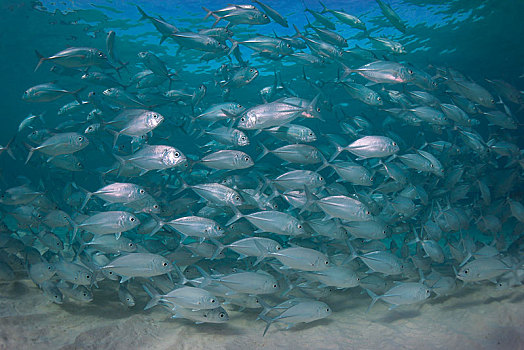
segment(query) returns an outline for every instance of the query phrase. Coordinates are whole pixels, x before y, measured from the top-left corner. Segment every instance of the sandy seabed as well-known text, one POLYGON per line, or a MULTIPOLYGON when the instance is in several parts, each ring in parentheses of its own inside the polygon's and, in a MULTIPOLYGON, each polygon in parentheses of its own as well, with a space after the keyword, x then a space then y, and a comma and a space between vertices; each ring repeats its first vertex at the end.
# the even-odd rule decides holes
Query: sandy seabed
POLYGON ((185 349, 189 350, 208 349, 218 350, 223 349, 341 349, 509 349, 513 350, 524 349, 524 286, 497 292, 491 284, 467 286, 452 296, 429 300, 421 305, 404 306, 390 311, 386 304, 379 301, 368 314, 365 313, 371 299, 365 294, 360 294, 358 289, 338 292, 325 301, 332 307, 333 313, 329 318, 308 324, 300 324, 289 330, 282 324, 273 324, 265 337, 261 336, 266 323, 256 320, 257 310, 239 312, 229 309, 230 321, 224 324, 195 324, 189 321, 169 318, 169 314, 162 306, 146 311, 141 311, 148 299, 140 293, 135 308, 128 309, 119 302, 114 284, 102 285, 100 289, 94 291, 94 302, 84 304, 68 301, 60 305, 50 303, 31 281, 21 280, 0 285, 0 349, 60 349, 64 350, 81 349, 149 349, 185 349))

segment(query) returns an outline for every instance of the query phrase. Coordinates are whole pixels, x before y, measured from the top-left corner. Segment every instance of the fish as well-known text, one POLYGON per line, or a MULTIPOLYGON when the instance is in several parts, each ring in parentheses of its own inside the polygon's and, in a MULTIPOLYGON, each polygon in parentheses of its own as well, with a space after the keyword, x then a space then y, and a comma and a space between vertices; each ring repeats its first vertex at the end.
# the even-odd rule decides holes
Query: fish
MULTIPOLYGON (((257 312, 261 321, 253 324, 266 334, 271 323, 308 324, 308 331, 331 329, 333 322, 315 322, 326 317, 338 321, 350 312, 357 314, 382 299, 391 308, 427 302, 413 320, 441 307, 444 296, 465 300, 464 284, 476 299, 495 291, 502 306, 523 281, 524 211, 521 188, 524 163, 520 131, 523 107, 520 67, 515 72, 514 55, 493 54, 518 45, 513 34, 494 46, 496 36, 483 36, 480 41, 451 33, 471 33, 480 25, 497 32, 497 16, 506 20, 506 28, 518 27, 506 7, 493 12, 482 6, 468 8, 457 3, 447 6, 418 6, 416 10, 427 15, 425 23, 408 5, 379 0, 360 6, 334 6, 332 2, 297 5, 257 0, 202 9, 182 4, 169 13, 152 3, 123 12, 120 5, 106 6, 74 4, 33 4, 33 12, 11 6, 6 24, 18 34, 5 36, 9 48, 17 37, 30 37, 23 47, 55 55, 22 56, 5 64, 5 85, 22 96, 5 95, 5 126, 0 148, 0 281, 11 292, 25 279, 36 287, 25 290, 27 297, 62 304, 48 320, 71 308, 96 315, 107 298, 131 316, 165 311, 166 318, 200 332, 209 323, 219 325, 235 319, 241 323, 257 312), (370 295, 370 302, 354 297, 358 292, 370 295), (353 299, 341 309, 337 299, 353 299), (42 33, 53 33, 51 43, 42 33)), ((6 300, 15 304, 26 300, 10 292, 6 300)), ((387 317, 387 310, 374 309, 387 317)))
POLYGON ((100 269, 107 272, 111 272, 117 275, 121 276, 120 283, 124 283, 131 278, 138 277, 150 277, 169 273, 173 268, 172 264, 164 257, 156 254, 135 252, 118 257, 104 266, 100 267, 100 269))

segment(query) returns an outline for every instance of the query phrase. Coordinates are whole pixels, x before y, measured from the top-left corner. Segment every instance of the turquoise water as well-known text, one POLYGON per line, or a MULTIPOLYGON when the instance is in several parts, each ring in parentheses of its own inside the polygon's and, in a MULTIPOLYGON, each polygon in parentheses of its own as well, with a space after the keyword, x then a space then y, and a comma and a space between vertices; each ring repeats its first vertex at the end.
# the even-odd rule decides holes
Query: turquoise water
MULTIPOLYGON (((115 348, 116 339, 127 338, 118 325, 125 320, 145 338, 127 347, 173 348, 184 332, 190 335, 182 348, 201 348, 211 343, 199 342, 199 333, 217 339, 217 347, 236 348, 244 341, 259 347, 266 324, 270 338, 267 348, 289 347, 311 339, 311 348, 328 348, 321 335, 335 337, 333 348, 420 347, 422 325, 435 326, 428 320, 450 316, 445 310, 458 311, 468 299, 480 300, 478 314, 469 314, 468 322, 492 322, 481 314, 494 293, 502 293, 500 310, 522 307, 523 157, 523 97, 522 2, 470 1, 389 1, 393 15, 374 1, 264 2, 287 20, 288 26, 279 25, 264 7, 228 9, 205 18, 204 7, 216 12, 229 2, 7 1, 1 2, 2 93, 3 129, 0 133, 0 276, 4 309, 1 348, 66 346, 69 337, 37 335, 41 325, 25 324, 33 339, 7 340, 7 333, 18 332, 11 318, 49 314, 50 325, 74 324, 73 338, 87 329, 106 326, 114 341, 91 345, 95 348, 115 348), (400 330, 404 338, 391 343, 359 338, 354 344, 341 340, 340 325, 352 324, 351 312, 371 332, 377 324, 399 326, 398 319, 415 324, 400 330), (348 14, 358 17, 366 26, 350 25, 348 14), (179 332, 167 341, 163 332, 171 327, 179 332), (163 41, 158 27, 173 31, 163 41), (223 35, 200 31, 220 27, 223 35), (153 338, 147 331, 147 321, 154 323, 153 338), (205 48, 187 37, 210 42, 205 48), (172 315, 178 318, 163 325, 162 320, 172 315), (371 303, 371 322, 364 313, 371 303), (172 295, 188 290, 181 300, 172 295), (250 247, 236 247, 244 239, 250 247), (115 36, 108 45, 108 32, 115 36)), ((508 334, 507 348, 522 348, 522 315, 516 319, 499 316, 508 334)), ((476 344, 472 333, 464 348, 489 347, 494 343, 476 344)), ((449 337, 450 349, 465 340, 449 337)))

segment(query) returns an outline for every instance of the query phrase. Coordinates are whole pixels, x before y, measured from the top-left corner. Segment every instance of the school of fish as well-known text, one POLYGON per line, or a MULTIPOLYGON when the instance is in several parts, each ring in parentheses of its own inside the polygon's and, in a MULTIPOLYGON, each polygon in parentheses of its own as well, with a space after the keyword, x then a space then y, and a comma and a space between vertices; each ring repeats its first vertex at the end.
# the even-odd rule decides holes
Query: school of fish
POLYGON ((476 289, 479 281, 498 289, 519 288, 524 280, 524 213, 522 127, 523 93, 502 79, 474 81, 452 67, 414 67, 401 39, 410 28, 387 2, 375 0, 388 24, 398 32, 397 39, 370 36, 369 27, 357 15, 320 5, 304 11, 308 24, 299 29, 276 9, 256 0, 251 4, 230 5, 219 9, 203 9, 205 18, 194 31, 181 30, 159 16, 153 16, 137 6, 139 19, 156 30, 160 46, 176 47, 178 56, 190 50, 220 68, 207 71, 208 81, 181 82, 176 67, 169 67, 161 55, 136 48, 135 67, 119 54, 117 33, 107 32, 106 47, 65 47, 56 54, 38 46, 35 71, 50 70, 59 77, 53 82, 36 82, 22 96, 23 103, 33 104, 36 112, 20 120, 18 131, 7 145, 0 147, 0 162, 14 162, 27 171, 5 180, 0 197, 0 281, 28 278, 54 303, 91 303, 102 289, 112 290, 129 309, 144 300, 146 309, 162 306, 174 318, 185 318, 197 323, 225 323, 231 310, 259 309, 258 318, 265 323, 264 336, 274 322, 291 326, 325 318, 338 308, 328 300, 335 293, 368 293, 371 307, 379 300, 393 308, 453 294, 465 286, 476 289), (235 32, 272 23, 295 29, 294 36, 253 35, 239 39, 235 32), (349 47, 351 40, 336 32, 341 27, 367 40, 370 48, 349 47), (246 57, 250 54, 268 64, 257 69, 246 57), (242 102, 236 100, 249 88, 259 91, 242 102), (263 77, 273 76, 274 83, 265 87, 257 82, 263 77), (76 88, 63 88, 63 80, 76 88))

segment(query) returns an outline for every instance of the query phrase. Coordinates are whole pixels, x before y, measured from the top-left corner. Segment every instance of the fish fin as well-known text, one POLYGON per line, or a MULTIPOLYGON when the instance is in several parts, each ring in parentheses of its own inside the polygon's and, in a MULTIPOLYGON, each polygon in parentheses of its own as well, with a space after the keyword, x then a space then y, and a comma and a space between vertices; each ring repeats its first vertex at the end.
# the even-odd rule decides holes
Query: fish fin
POLYGON ((35 51, 35 52, 39 60, 36 67, 35 66, 34 72, 36 72, 41 65, 45 60, 48 60, 48 58, 47 58, 40 53, 36 50, 35 51))
POLYGON ((83 189, 81 190, 84 190, 86 192, 86 196, 79 210, 80 211, 82 211, 85 207, 92 196, 94 194, 83 189))
POLYGON ((120 237, 121 235, 121 232, 117 232, 116 234, 115 232, 115 237, 117 241, 120 237))
POLYGON ((266 322, 266 326, 263 333, 263 337, 266 334, 271 324, 274 320, 266 316, 267 315, 260 314, 258 317, 264 321, 266 322))
POLYGON ((223 250, 226 246, 219 241, 213 238, 211 238, 211 240, 217 247, 217 248, 213 254, 210 260, 214 260, 223 250))
POLYGON ((206 20, 208 18, 210 18, 208 17, 215 14, 210 10, 203 6, 202 5, 202 9, 207 12, 206 17, 205 15, 204 20, 206 20))
POLYGON ((121 276, 120 284, 121 283, 123 283, 127 281, 133 277, 130 276, 121 276))
POLYGON ((204 279, 200 285, 199 287, 202 288, 204 288, 210 284, 213 279, 208 273, 199 266, 198 265, 194 265, 197 270, 202 276, 204 279))
POLYGON ((262 142, 258 142, 258 146, 262 149, 262 154, 257 157, 256 162, 260 161, 261 159, 267 155, 270 151, 262 142))
POLYGON ((24 165, 28 163, 31 158, 33 154, 36 149, 36 148, 31 147, 29 151, 28 155, 24 164, 24 165))
POLYGON ((239 211, 237 207, 233 206, 232 205, 232 209, 235 213, 235 214, 226 224, 226 226, 228 226, 237 221, 243 217, 245 216, 239 211))
POLYGON ((381 296, 377 296, 374 292, 366 288, 367 289, 365 289, 369 296, 372 298, 372 302, 371 303, 368 307, 366 311, 366 313, 368 313, 372 307, 376 302, 377 301, 381 298, 381 296))
POLYGON ((86 86, 85 86, 73 91, 70 92, 81 106, 83 103, 83 102, 79 95, 77 95, 88 87, 86 86))
POLYGON ((151 17, 144 12, 138 5, 136 5, 137 9, 141 15, 142 17, 141 16, 140 20, 148 19, 152 19, 152 17, 151 17))
POLYGON ((159 304, 161 298, 161 294, 152 286, 148 283, 146 283, 142 285, 143 288, 146 292, 152 299, 148 302, 144 308, 144 310, 150 309, 151 308, 159 304))
POLYGON ((332 140, 328 140, 330 143, 336 147, 336 150, 334 154, 330 157, 329 162, 331 162, 339 156, 340 154, 344 149, 344 148, 334 141, 332 140))

